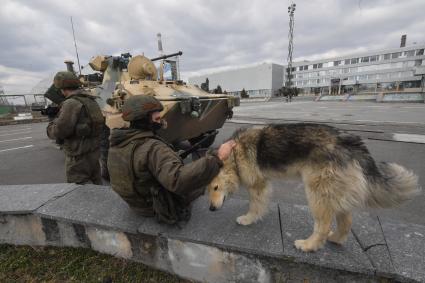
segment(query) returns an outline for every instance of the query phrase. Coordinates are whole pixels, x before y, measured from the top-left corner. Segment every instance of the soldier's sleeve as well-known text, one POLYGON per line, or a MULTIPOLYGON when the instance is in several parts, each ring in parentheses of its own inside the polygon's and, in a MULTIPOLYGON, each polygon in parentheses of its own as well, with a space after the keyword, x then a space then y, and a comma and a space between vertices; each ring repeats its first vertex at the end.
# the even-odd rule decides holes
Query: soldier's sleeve
POLYGON ((48 137, 54 139, 58 138, 61 139, 65 139, 73 135, 75 131, 75 127, 78 121, 82 107, 81 103, 73 99, 67 99, 62 105, 57 118, 50 123, 47 128, 47 133, 48 137))
POLYGON ((207 185, 219 172, 222 163, 216 155, 208 155, 188 164, 184 164, 177 154, 168 146, 160 141, 155 141, 151 146, 148 156, 148 166, 150 171, 161 184, 166 189, 175 193, 184 195, 186 193, 207 185))

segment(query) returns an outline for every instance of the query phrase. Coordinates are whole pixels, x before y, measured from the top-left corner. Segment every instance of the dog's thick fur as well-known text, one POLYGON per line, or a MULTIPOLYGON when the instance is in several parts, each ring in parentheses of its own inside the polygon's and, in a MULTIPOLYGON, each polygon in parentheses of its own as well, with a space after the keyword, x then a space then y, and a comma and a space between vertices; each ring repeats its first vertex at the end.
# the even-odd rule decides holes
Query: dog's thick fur
POLYGON ((250 197, 249 211, 236 219, 240 225, 248 225, 262 218, 267 211, 269 196, 271 192, 270 179, 275 178, 300 177, 304 184, 307 198, 314 220, 314 231, 308 239, 295 241, 295 246, 304 251, 315 251, 322 247, 326 240, 339 244, 345 241, 350 230, 352 221, 351 210, 356 207, 391 207, 397 205, 419 193, 417 176, 399 165, 392 163, 375 163, 368 150, 360 138, 326 125, 301 123, 302 124, 287 124, 271 125, 261 129, 243 129, 234 133, 233 138, 237 143, 231 155, 225 162, 219 174, 208 186, 211 211, 221 208, 227 195, 237 190, 240 185, 245 185, 248 189, 250 197), (336 219, 337 227, 335 232, 329 231, 334 216, 336 219))

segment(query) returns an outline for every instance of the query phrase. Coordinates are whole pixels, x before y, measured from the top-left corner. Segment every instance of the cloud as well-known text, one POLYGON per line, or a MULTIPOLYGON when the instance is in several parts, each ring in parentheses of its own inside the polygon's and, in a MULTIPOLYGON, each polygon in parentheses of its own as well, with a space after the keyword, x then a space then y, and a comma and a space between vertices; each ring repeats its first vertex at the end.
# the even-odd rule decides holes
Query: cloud
MULTIPOLYGON (((86 65, 91 57, 100 54, 115 55, 126 52, 154 57, 158 55, 156 37, 157 32, 162 32, 164 52, 170 53, 182 50, 184 54, 180 61, 182 76, 204 73, 213 70, 221 70, 265 62, 286 63, 288 39, 288 19, 287 8, 289 1, 238 0, 234 1, 168 0, 146 1, 128 0, 112 1, 90 0, 61 1, 49 0, 3 0, 0 14, 0 83, 7 92, 30 92, 40 81, 65 68, 63 61, 69 59, 76 61, 70 18, 73 18, 81 64, 86 65)), ((422 16, 425 5, 423 0, 398 1, 394 0, 324 0, 318 1, 296 0, 294 50, 294 60, 313 59, 375 49, 398 47, 401 34, 408 34, 408 43, 423 42, 425 21, 422 16)))

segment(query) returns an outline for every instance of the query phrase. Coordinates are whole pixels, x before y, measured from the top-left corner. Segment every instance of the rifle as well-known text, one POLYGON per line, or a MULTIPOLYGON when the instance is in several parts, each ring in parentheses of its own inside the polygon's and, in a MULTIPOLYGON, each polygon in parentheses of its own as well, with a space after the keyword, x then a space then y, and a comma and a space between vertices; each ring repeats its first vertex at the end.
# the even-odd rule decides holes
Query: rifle
POLYGON ((40 111, 42 115, 48 116, 51 119, 55 118, 60 109, 59 105, 65 100, 65 97, 61 94, 60 90, 55 87, 53 83, 49 88, 44 95, 45 98, 47 98, 53 102, 46 107, 44 103, 41 105, 38 103, 33 103, 31 107, 32 112, 33 111, 40 111))
POLYGON ((202 138, 202 139, 197 142, 189 148, 186 150, 178 154, 182 159, 184 159, 190 154, 202 147, 202 144, 210 138, 213 137, 218 134, 218 131, 216 130, 210 132, 205 134, 202 138))

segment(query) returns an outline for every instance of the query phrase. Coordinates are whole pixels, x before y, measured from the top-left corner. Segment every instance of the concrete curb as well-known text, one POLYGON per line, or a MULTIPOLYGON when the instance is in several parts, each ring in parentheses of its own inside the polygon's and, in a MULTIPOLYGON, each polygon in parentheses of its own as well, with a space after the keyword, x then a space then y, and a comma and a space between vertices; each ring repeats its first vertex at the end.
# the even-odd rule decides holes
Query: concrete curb
POLYGON ((379 103, 385 103, 383 102, 392 103, 390 102, 396 103, 400 102, 409 103, 424 103, 424 97, 419 93, 400 93, 394 92, 396 93, 391 93, 367 94, 363 94, 355 95, 351 94, 339 95, 322 95, 317 98, 316 101, 348 101, 352 102, 373 101, 379 103))
POLYGON ((154 219, 142 217, 132 210, 108 187, 90 185, 80 186, 72 184, 51 184, 45 185, 0 186, 0 243, 20 245, 61 246, 90 248, 96 251, 139 262, 177 275, 181 277, 204 282, 301 282, 307 280, 311 282, 381 282, 387 278, 403 282, 425 282, 424 261, 425 248, 424 243, 425 227, 391 222, 364 214, 356 215, 352 232, 345 246, 326 245, 320 252, 306 254, 298 251, 293 247, 293 239, 307 236, 312 231, 311 220, 307 207, 288 204, 272 204, 270 213, 259 223, 246 227, 235 224, 235 217, 242 214, 247 210, 247 201, 230 199, 222 210, 213 213, 208 211, 205 197, 194 202, 192 218, 188 223, 179 227, 156 224, 154 219))
POLYGON ((48 118, 44 117, 40 117, 42 118, 36 118, 25 120, 0 120, 0 126, 11 125, 24 124, 39 123, 44 122, 48 122, 48 118))

